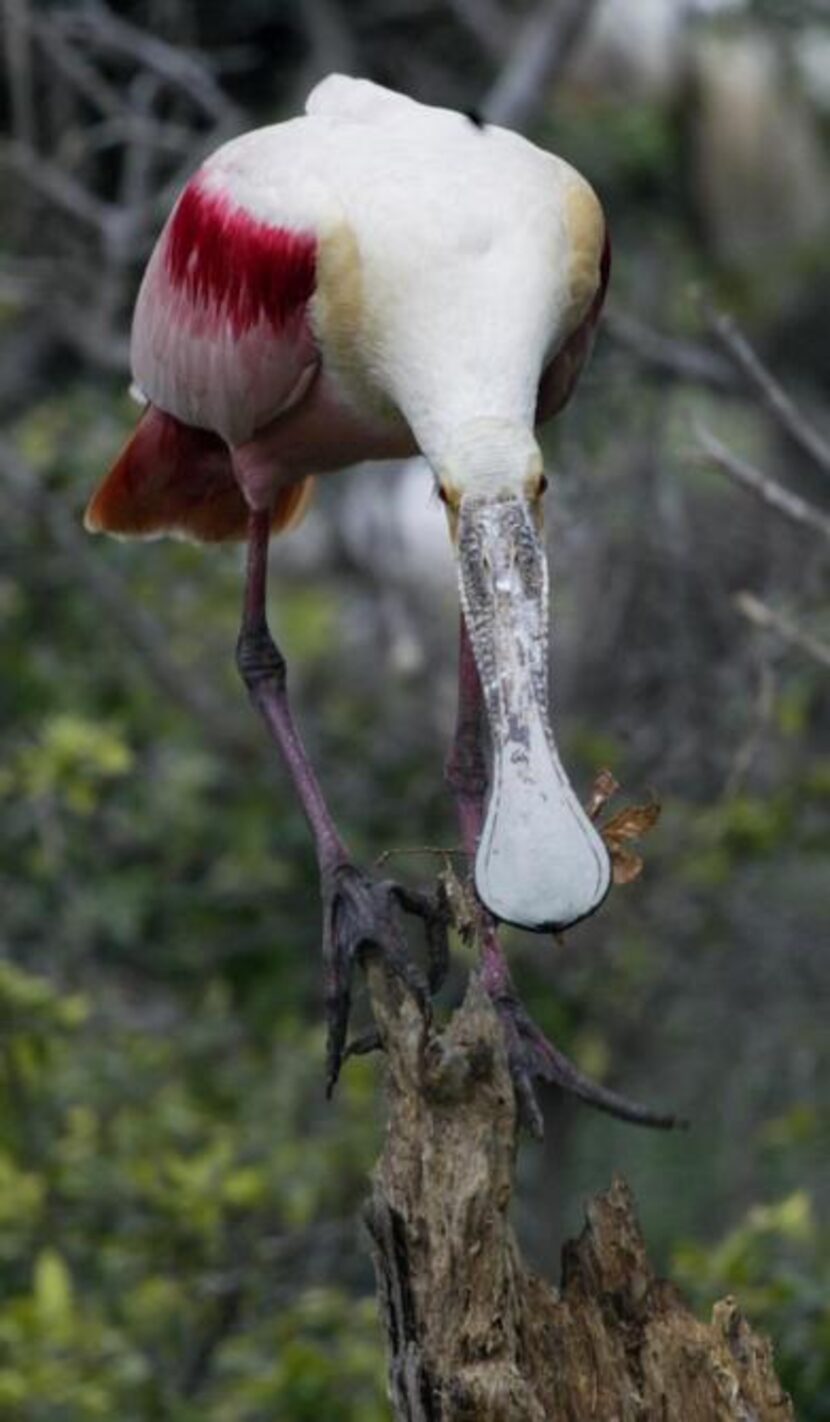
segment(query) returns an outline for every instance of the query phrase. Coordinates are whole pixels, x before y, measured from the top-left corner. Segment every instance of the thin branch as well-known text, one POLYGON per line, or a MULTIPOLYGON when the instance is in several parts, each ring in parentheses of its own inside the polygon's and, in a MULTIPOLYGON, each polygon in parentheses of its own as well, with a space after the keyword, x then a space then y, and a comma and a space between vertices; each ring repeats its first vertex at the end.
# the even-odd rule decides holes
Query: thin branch
MULTIPOLYGON (((56 151, 76 165, 101 152, 119 145, 129 148, 140 141, 142 146, 159 154, 176 158, 183 154, 192 155, 195 133, 183 124, 157 121, 131 108, 111 117, 90 125, 81 132, 72 134, 71 147, 61 144, 56 151)), ((149 84, 158 82, 153 76, 141 75, 149 84)))
POLYGON ((142 69, 126 91, 105 79, 79 48, 66 39, 60 26, 44 16, 30 16, 28 23, 32 34, 38 40, 49 63, 61 71, 74 87, 98 109, 108 122, 89 126, 84 132, 85 150, 93 151, 114 143, 140 139, 144 146, 172 152, 186 151, 193 143, 194 131, 183 124, 156 120, 153 115, 152 105, 165 80, 156 72, 142 69))
POLYGON ((0 146, 0 162, 5 161, 25 183, 55 206, 59 207, 73 216, 100 231, 104 230, 117 210, 94 195, 62 169, 39 155, 23 142, 6 142, 0 146))
POLYGON ((123 102, 117 87, 104 78, 88 60, 80 49, 67 41, 62 34, 60 28, 45 15, 31 16, 28 23, 32 34, 39 43, 47 61, 61 72, 83 96, 89 100, 102 114, 110 116, 120 113, 123 108, 123 102))
MULTIPOLYGON (((128 135, 125 145, 124 161, 119 187, 119 199, 124 211, 131 213, 137 212, 145 208, 151 190, 158 145, 150 136, 154 127, 152 120, 153 107, 161 86, 158 76, 143 72, 137 75, 130 87, 131 103, 128 135)), ((185 152, 189 150, 189 136, 185 152)))
POLYGON ((695 426, 697 436, 707 458, 737 483, 751 492, 768 507, 794 524, 820 534, 826 540, 830 541, 830 517, 759 470, 753 465, 735 454, 705 427, 699 424, 695 426))
POLYGON ((720 390, 736 389, 737 381, 731 365, 714 352, 699 343, 667 336, 655 330, 634 316, 612 305, 603 313, 603 330, 619 345, 637 357, 642 363, 658 372, 673 378, 705 385, 720 390))
POLYGON ((781 427, 790 437, 826 475, 830 475, 830 444, 805 416, 760 359, 733 319, 705 303, 704 311, 708 325, 731 359, 760 398, 765 407, 781 427))
POLYGON ((796 648, 830 671, 830 646, 802 628, 785 615, 772 608, 749 591, 742 591, 735 595, 733 602, 738 611, 756 627, 773 632, 788 645, 796 648))
POLYGON ((522 27, 512 53, 482 105, 482 113, 486 121, 522 130, 529 125, 552 85, 568 63, 593 14, 596 0, 559 0, 555 4, 542 0, 536 11, 529 17, 522 27))
POLYGON ((65 35, 87 51, 96 50, 133 60, 146 69, 156 73, 187 94, 201 110, 216 119, 226 121, 232 115, 237 116, 236 107, 213 77, 206 61, 203 57, 170 45, 114 14, 101 3, 81 10, 65 9, 55 13, 55 20, 65 35))

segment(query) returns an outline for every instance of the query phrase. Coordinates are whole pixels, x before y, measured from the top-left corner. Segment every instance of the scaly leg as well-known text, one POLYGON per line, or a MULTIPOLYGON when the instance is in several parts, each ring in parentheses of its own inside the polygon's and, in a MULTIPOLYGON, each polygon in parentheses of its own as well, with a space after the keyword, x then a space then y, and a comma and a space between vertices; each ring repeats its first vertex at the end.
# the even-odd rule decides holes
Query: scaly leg
POLYGON ((324 987, 327 1028, 327 1092, 332 1091, 341 1067, 347 1035, 353 965, 361 951, 368 949, 380 952, 394 972, 402 978, 423 1004, 427 1001, 428 985, 409 957, 399 918, 400 908, 424 919, 433 951, 440 951, 442 917, 429 898, 387 881, 375 882, 355 867, 333 821, 295 723, 287 695, 286 664, 269 631, 266 615, 267 558, 270 528, 270 512, 250 513, 246 585, 241 628, 237 645, 237 665, 250 694, 286 764, 313 836, 320 872, 324 916, 323 933, 324 987))
MULTIPOLYGON (((504 1030, 509 1064, 517 1094, 522 1119, 534 1135, 541 1136, 542 1120, 533 1085, 535 1077, 556 1085, 601 1110, 628 1121, 659 1128, 669 1128, 676 1124, 675 1116, 653 1112, 590 1080, 558 1049, 550 1043, 525 1010, 514 987, 492 915, 479 902, 477 927, 481 953, 481 978, 499 1016, 504 1030)), ((459 654, 459 692, 456 730, 446 767, 446 778, 455 799, 463 847, 472 867, 484 819, 487 784, 487 769, 483 743, 484 705, 479 677, 469 636, 462 615, 459 654)))

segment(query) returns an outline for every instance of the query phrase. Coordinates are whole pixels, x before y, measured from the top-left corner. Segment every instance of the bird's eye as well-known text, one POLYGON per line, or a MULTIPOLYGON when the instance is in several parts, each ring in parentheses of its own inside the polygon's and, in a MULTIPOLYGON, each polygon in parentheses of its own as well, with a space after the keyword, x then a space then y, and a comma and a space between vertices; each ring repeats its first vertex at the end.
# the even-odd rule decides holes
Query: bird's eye
POLYGON ((438 498, 445 506, 448 502, 448 497, 446 492, 442 485, 438 483, 437 490, 438 498))
POLYGON ((549 481, 547 477, 544 473, 540 479, 538 489, 539 496, 542 496, 547 490, 549 481))

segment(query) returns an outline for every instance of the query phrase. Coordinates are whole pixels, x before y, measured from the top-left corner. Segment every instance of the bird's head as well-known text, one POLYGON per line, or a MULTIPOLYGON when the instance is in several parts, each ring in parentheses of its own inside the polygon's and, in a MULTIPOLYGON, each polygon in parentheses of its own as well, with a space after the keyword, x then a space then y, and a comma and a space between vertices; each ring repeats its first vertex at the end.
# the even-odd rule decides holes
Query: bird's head
POLYGON ((542 533, 542 498, 546 485, 542 456, 531 431, 507 421, 484 417, 461 427, 437 473, 457 554, 461 604, 482 687, 490 729, 492 764, 487 814, 476 857, 475 880, 480 899, 500 919, 534 930, 563 928, 586 916, 602 902, 610 883, 610 863, 603 842, 574 794, 558 756, 548 710, 548 568, 542 533))

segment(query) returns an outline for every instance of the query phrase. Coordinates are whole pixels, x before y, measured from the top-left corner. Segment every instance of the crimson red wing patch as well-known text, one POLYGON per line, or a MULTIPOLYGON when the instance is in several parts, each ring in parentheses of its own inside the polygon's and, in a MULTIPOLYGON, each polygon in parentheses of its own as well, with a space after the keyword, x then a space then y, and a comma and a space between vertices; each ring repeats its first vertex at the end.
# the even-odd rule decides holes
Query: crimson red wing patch
POLYGON ((217 318, 226 320, 236 339, 265 319, 278 332, 305 307, 315 288, 317 242, 313 236, 256 220, 224 194, 209 192, 197 175, 184 190, 171 220, 164 259, 171 282, 198 308, 209 308, 217 318))

